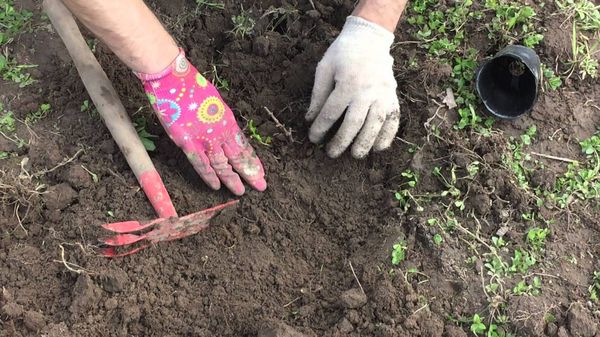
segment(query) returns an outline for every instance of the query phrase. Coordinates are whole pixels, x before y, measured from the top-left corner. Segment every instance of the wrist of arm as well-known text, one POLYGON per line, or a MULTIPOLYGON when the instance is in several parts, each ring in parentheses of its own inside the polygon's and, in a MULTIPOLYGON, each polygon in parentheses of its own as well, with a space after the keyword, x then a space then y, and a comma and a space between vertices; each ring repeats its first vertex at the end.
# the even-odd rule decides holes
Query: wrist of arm
POLYGON ((352 15, 357 16, 386 28, 389 32, 394 32, 401 16, 407 4, 407 0, 361 0, 352 15))

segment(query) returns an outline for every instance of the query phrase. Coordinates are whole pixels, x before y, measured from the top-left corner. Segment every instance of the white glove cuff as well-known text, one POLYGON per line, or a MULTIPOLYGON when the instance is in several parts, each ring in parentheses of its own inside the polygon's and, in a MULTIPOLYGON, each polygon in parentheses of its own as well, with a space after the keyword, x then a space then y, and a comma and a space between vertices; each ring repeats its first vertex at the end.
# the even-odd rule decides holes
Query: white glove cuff
POLYGON ((379 25, 367 20, 360 17, 354 16, 348 16, 347 18, 342 32, 346 32, 350 33, 355 32, 357 33, 362 32, 369 32, 373 34, 381 39, 381 43, 385 43, 386 47, 391 47, 391 46, 396 36, 385 28, 379 25))

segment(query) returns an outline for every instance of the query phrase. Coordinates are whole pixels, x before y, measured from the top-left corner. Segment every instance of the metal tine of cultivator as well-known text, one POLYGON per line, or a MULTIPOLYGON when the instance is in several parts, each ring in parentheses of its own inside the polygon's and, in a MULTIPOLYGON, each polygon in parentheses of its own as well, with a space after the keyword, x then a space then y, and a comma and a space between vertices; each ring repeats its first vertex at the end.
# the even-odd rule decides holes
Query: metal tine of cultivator
POLYGON ((147 238, 151 232, 146 234, 141 235, 131 234, 119 234, 108 238, 102 239, 103 243, 110 246, 120 246, 129 245, 138 242, 147 238))
POLYGON ((106 224, 102 225, 102 227, 110 231, 118 233, 127 233, 139 231, 146 229, 163 221, 166 221, 167 219, 160 218, 155 220, 144 223, 137 221, 129 221, 121 222, 106 224))
POLYGON ((209 226, 209 220, 213 218, 217 213, 226 208, 237 204, 239 200, 235 200, 179 218, 174 217, 166 219, 162 218, 146 222, 132 221, 121 222, 103 225, 102 227, 118 234, 101 240, 101 242, 110 247, 101 250, 100 254, 106 257, 119 257, 129 255, 139 251, 149 246, 148 244, 123 253, 118 253, 114 247, 130 245, 144 240, 154 243, 162 241, 167 241, 181 238, 195 234, 205 229, 209 226), (138 232, 145 229, 152 229, 146 233, 134 234, 130 232, 138 232))
POLYGON ((99 254, 104 257, 112 258, 123 257, 134 254, 150 246, 150 244, 146 244, 146 245, 141 246, 125 252, 119 253, 114 247, 110 247, 101 249, 100 250, 99 254))

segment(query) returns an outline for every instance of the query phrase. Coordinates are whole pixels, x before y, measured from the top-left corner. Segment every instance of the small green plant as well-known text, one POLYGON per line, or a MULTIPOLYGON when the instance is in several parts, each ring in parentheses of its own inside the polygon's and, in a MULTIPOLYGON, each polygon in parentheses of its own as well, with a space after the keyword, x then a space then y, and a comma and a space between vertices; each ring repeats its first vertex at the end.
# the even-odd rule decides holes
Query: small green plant
POLYGON ((532 256, 529 252, 522 250, 518 249, 514 251, 514 257, 512 257, 512 264, 508 270, 513 273, 517 273, 526 274, 530 267, 534 266, 537 262, 536 258, 532 256))
POLYGON ((581 30, 593 32, 600 30, 600 5, 597 5, 591 1, 587 0, 555 0, 556 4, 561 10, 565 11, 567 16, 572 17, 581 30))
POLYGON ((487 328, 482 319, 478 314, 474 314, 474 315, 471 320, 471 324, 470 329, 473 334, 478 335, 485 333, 487 328))
POLYGON ((87 113, 91 116, 93 117, 97 115, 98 113, 93 103, 92 104, 88 99, 84 100, 80 108, 80 111, 83 112, 87 113))
POLYGON ((91 177, 94 183, 98 183, 99 182, 99 178, 97 174, 93 172, 88 169, 83 165, 81 165, 82 169, 84 169, 91 177))
POLYGON ((588 291, 590 295, 590 300, 594 302, 598 302, 600 299, 600 272, 594 272, 594 276, 592 282, 592 283, 588 289, 588 291))
POLYGON ((396 244, 393 245, 393 249, 391 255, 391 260, 392 264, 396 266, 400 264, 401 262, 405 260, 407 247, 404 241, 401 241, 396 244))
POLYGON ((443 238, 440 234, 435 234, 433 238, 435 244, 439 246, 443 243, 444 239, 443 238))
POLYGON ((541 229, 543 228, 533 228, 528 231, 527 236, 527 241, 531 247, 534 252, 539 253, 544 252, 546 239, 549 233, 549 229, 547 228, 541 229))
POLYGON ((558 76, 555 73, 552 69, 548 67, 544 64, 542 64, 542 72, 544 80, 545 89, 556 90, 562 86, 562 79, 558 76))
POLYGON ((299 11, 295 6, 288 4, 284 2, 283 6, 279 7, 270 6, 263 14, 261 18, 271 17, 269 23, 269 29, 274 30, 283 25, 286 29, 291 24, 298 19, 299 11))
POLYGON ((4 80, 12 81, 18 84, 20 88, 28 86, 34 83, 35 81, 27 71, 26 73, 26 69, 37 67, 37 65, 23 65, 17 64, 16 60, 10 58, 6 55, 0 54, 0 74, 4 80))
POLYGON ((229 91, 229 83, 227 79, 221 77, 218 72, 217 66, 213 64, 211 73, 213 74, 213 79, 212 81, 217 89, 227 91, 229 91))
POLYGON ((520 40, 525 45, 529 47, 533 47, 539 44, 543 39, 543 35, 538 33, 535 28, 536 26, 535 22, 536 12, 531 6, 524 6, 520 3, 511 1, 486 0, 484 4, 485 8, 494 12, 494 16, 491 21, 487 26, 489 33, 489 38, 500 40, 499 42, 510 43, 514 43, 520 40))
POLYGON ((38 109, 36 111, 32 111, 28 113, 25 119, 25 123, 29 125, 31 125, 35 124, 41 120, 42 119, 46 117, 51 110, 51 105, 47 103, 45 103, 40 105, 38 109))
POLYGON ((232 17, 233 27, 231 31, 230 31, 233 35, 242 39, 250 35, 254 32, 254 28, 256 23, 256 21, 251 17, 249 12, 244 10, 242 6, 240 14, 232 17))
POLYGON ((541 292, 541 279, 536 276, 533 280, 531 284, 527 284, 524 280, 520 281, 513 289, 513 294, 517 296, 527 295, 534 296, 538 296, 541 292))
POLYGON ((558 178, 555 184, 554 190, 545 194, 549 201, 557 203, 559 207, 565 208, 577 200, 587 200, 600 197, 600 134, 598 131, 594 136, 580 142, 582 152, 588 157, 586 163, 574 162, 569 164, 567 171, 563 176, 558 178))
POLYGON ((399 206, 406 212, 411 206, 411 201, 415 203, 418 211, 422 211, 423 209, 419 204, 415 197, 412 194, 411 190, 417 186, 419 175, 411 170, 406 170, 400 174, 406 181, 400 185, 400 190, 394 193, 395 199, 399 202, 399 206))
POLYGON ((220 2, 207 0, 195 0, 196 3, 199 9, 203 9, 205 8, 215 10, 224 10, 225 8, 225 4, 220 2))
POLYGON ((136 119, 134 123, 135 128, 142 143, 147 151, 152 151, 156 150, 156 145, 153 140, 159 137, 152 134, 147 131, 147 120, 142 116, 136 119))
POLYGON ((270 136, 262 136, 257 129, 258 128, 254 125, 254 121, 252 119, 248 121, 248 129, 250 132, 250 137, 258 142, 262 145, 267 146, 271 146, 272 141, 272 137, 270 136))
POLYGON ((598 77, 598 61, 595 56, 600 50, 600 42, 598 42, 598 33, 600 30, 600 6, 588 0, 564 0, 566 1, 555 0, 557 5, 572 22, 572 34, 571 38, 572 46, 571 45, 572 53, 570 63, 572 68, 571 72, 578 69, 580 77, 584 79, 588 76, 594 78, 598 77))
POLYGON ((532 169, 529 164, 532 160, 531 156, 523 152, 523 149, 527 146, 531 145, 533 140, 537 134, 537 129, 535 125, 529 127, 525 133, 520 136, 520 140, 518 142, 511 136, 511 142, 509 146, 511 151, 502 155, 504 163, 513 173, 516 179, 516 184, 525 190, 529 189, 529 175, 532 169))
POLYGON ((9 132, 13 132, 16 130, 15 123, 15 119, 12 112, 8 111, 9 112, 4 112, 0 117, 0 131, 9 132))
POLYGON ((0 3, 0 47, 11 42, 16 35, 22 32, 31 30, 30 24, 32 16, 31 12, 24 10, 16 10, 13 5, 13 0, 2 0, 0 3))

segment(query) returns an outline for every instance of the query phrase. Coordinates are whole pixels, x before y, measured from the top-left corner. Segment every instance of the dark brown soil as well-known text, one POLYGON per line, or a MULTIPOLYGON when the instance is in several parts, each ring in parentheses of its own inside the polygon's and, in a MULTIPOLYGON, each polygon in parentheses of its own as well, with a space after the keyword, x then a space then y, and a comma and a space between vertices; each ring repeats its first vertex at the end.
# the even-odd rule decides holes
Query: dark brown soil
MULTIPOLYGON (((21 119, 41 103, 50 103, 53 111, 30 130, 19 123, 18 135, 30 142, 22 148, 7 148, 13 143, 0 144, 18 156, 0 161, 0 183, 10 186, 0 209, 0 336, 302 336, 461 337, 469 335, 469 324, 459 323, 475 314, 489 315, 489 300, 482 286, 483 257, 464 243, 472 239, 457 231, 444 236, 444 244, 438 247, 431 240, 437 231, 426 223, 429 218, 439 216, 443 206, 434 199, 423 212, 402 212, 392 195, 402 181, 400 173, 409 168, 420 174, 419 192, 435 192, 444 188, 431 173, 435 165, 447 172, 453 163, 462 177, 470 161, 480 161, 483 168, 475 180, 460 180, 459 187, 467 192, 466 211, 458 217, 463 227, 487 239, 508 226, 507 239, 520 243, 529 227, 520 216, 534 211, 553 221, 544 260, 535 270, 544 280, 541 296, 515 297, 505 304, 511 330, 522 336, 600 337, 598 306, 588 302, 588 289, 594 270, 600 270, 600 214, 597 203, 577 203, 567 211, 537 207, 528 194, 513 183, 511 173, 502 166, 501 154, 509 136, 518 136, 534 123, 539 131, 531 150, 567 158, 582 159, 577 141, 591 136, 600 124, 600 113, 591 101, 600 98, 599 82, 572 80, 559 91, 544 93, 534 113, 515 122, 495 124, 502 132, 488 138, 451 128, 456 112, 439 111, 443 141, 430 139, 423 125, 435 115, 449 70, 434 63, 414 71, 406 64, 414 54, 427 63, 415 45, 407 44, 394 48, 403 114, 399 137, 391 150, 357 161, 347 155, 337 160, 328 159, 322 148, 310 144, 303 116, 308 104, 315 66, 353 8, 353 0, 317 0, 297 5, 298 13, 272 28, 271 18, 261 15, 271 5, 281 7, 283 0, 226 2, 226 9, 195 12, 193 0, 155 0, 150 4, 187 52, 194 64, 211 78, 211 64, 217 64, 219 76, 228 80, 230 90, 222 92, 244 127, 251 118, 262 133, 275 136, 271 147, 254 144, 267 170, 269 187, 265 193, 248 192, 234 212, 222 214, 205 233, 152 247, 130 257, 110 260, 99 257, 93 252, 98 238, 107 234, 98 226, 111 221, 154 218, 154 212, 97 114, 79 111, 82 103, 89 98, 58 36, 40 18, 39 5, 24 0, 16 3, 36 11, 36 29, 12 43, 11 48, 20 61, 39 65, 34 74, 40 82, 24 90, 0 81, 0 99, 21 119), (258 21, 253 35, 241 40, 225 32, 232 28, 231 16, 239 13, 242 4, 258 21), (391 246, 401 239, 408 244, 408 258, 398 269, 390 264, 391 246), (265 107, 295 133, 292 143, 266 114, 265 107), (404 271, 416 267, 422 274, 405 277, 404 271), (475 255, 474 265, 464 262, 475 255), (86 169, 98 176, 96 183, 86 169), (410 144, 420 145, 415 154, 410 144)), ((152 114, 137 79, 99 42, 95 52, 134 119, 143 114, 150 122, 149 131, 160 136, 152 157, 180 214, 188 214, 233 198, 227 191, 214 192, 202 184, 183 154, 170 142, 152 114)), ((549 19, 541 22, 552 34, 539 51, 545 62, 564 55, 570 41, 561 40, 561 22, 551 18, 552 4, 543 11, 549 19)), ((541 159, 545 166, 533 181, 540 186, 551 181, 567 169, 565 163, 541 159)), ((412 40, 404 25, 399 30, 399 41, 412 40)), ((493 51, 494 46, 483 45, 479 49, 493 51)))

